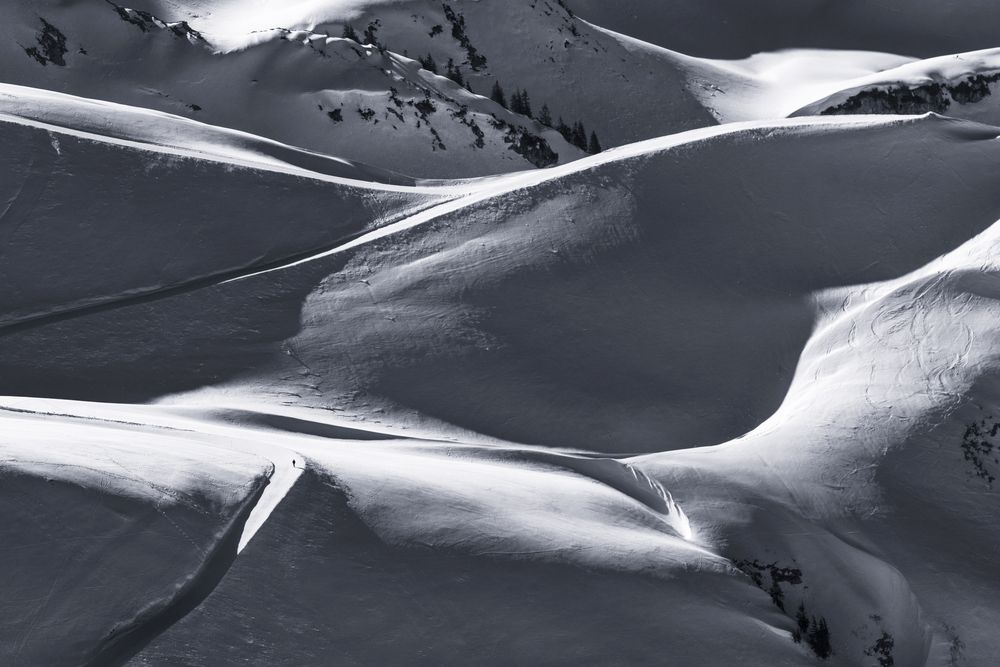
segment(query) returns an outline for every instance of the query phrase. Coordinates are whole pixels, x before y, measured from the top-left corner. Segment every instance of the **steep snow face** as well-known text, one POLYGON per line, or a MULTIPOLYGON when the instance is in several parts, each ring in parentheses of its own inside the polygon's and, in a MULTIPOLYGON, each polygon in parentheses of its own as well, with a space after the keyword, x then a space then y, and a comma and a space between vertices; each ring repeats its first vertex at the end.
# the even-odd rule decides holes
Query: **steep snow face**
POLYGON ((903 0, 891 3, 873 2, 835 2, 828 0, 766 0, 750 3, 739 0, 686 0, 667 2, 656 0, 627 0, 622 3, 609 3, 602 0, 567 0, 567 4, 584 19, 656 44, 698 56, 717 58, 743 58, 759 52, 793 48, 856 49, 884 51, 922 57, 993 47, 996 41, 992 26, 1000 19, 1000 8, 989 0, 967 0, 959 3, 930 0, 903 0))

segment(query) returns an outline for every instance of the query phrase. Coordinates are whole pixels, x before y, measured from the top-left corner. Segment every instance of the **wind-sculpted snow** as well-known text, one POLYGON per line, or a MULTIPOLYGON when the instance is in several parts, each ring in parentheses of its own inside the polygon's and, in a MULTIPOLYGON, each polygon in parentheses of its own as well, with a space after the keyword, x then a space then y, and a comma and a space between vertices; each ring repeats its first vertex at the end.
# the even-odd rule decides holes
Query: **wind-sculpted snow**
POLYGON ((62 396, 81 397, 92 391, 115 401, 194 388, 259 370, 236 384, 256 394, 297 396, 303 404, 355 410, 376 401, 403 422, 428 418, 507 440, 620 452, 654 451, 707 444, 737 435, 765 419, 782 400, 815 319, 812 291, 898 276, 969 238, 994 220, 997 203, 989 185, 996 144, 991 129, 929 117, 907 121, 799 121, 780 126, 707 131, 637 146, 571 167, 467 185, 468 198, 449 202, 327 251, 239 279, 135 304, 107 293, 109 309, 8 334, 2 354, 4 391, 19 393, 44 383, 59 387, 62 396), (796 166, 780 180, 762 164, 796 166), (225 325, 229 317, 255 324, 249 327, 225 325), (897 235, 898 220, 906 220, 910 232, 897 235), (795 196, 804 188, 816 193, 808 199, 795 196), (151 379, 138 367, 160 369, 151 379))
POLYGON ((692 58, 582 21, 565 2, 234 2, 163 0, 141 7, 81 2, 12 4, 0 57, 7 78, 0 86, 0 314, 0 619, 0 663, 13 665, 446 664, 989 665, 999 653, 996 564, 1000 533, 993 486, 1000 477, 1000 211, 998 127, 936 115, 817 115, 830 109, 916 111, 907 94, 976 120, 993 121, 993 52, 919 60, 885 53, 800 50, 727 61, 692 58), (454 80, 456 62, 477 91, 499 78, 535 103, 560 99, 613 144, 703 125, 586 155, 541 121, 470 92, 454 80), (423 180, 422 175, 500 173, 466 180, 423 180), (637 96, 620 115, 609 89, 637 96), (426 69, 451 59, 448 78, 426 69), (483 146, 455 148, 458 135, 483 146))
POLYGON ((990 169, 996 148, 993 131, 927 117, 913 122, 744 129, 645 146, 640 157, 609 161, 501 195, 329 260, 339 268, 304 303, 302 331, 289 342, 301 367, 322 381, 321 396, 343 381, 334 392, 364 391, 364 402, 376 397, 479 432, 517 441, 618 452, 654 451, 706 444, 737 435, 767 417, 782 399, 815 320, 812 291, 900 275, 963 241, 994 221, 997 201, 990 201, 990 169), (795 164, 794 171, 779 179, 764 165, 795 164), (896 234, 898 219, 907 219, 908 234, 896 234), (858 193, 882 191, 878 204, 858 193), (794 195, 804 188, 815 194, 807 200, 794 195))
MULTIPOLYGON (((463 659, 486 665, 555 663, 650 663, 666 656, 683 664, 701 664, 707 655, 702 641, 692 641, 708 619, 731 638, 712 649, 723 660, 744 658, 764 664, 795 665, 805 662, 797 648, 766 624, 777 620, 760 594, 740 578, 685 568, 670 579, 572 567, 552 562, 553 553, 475 554, 416 543, 408 547, 387 544, 350 509, 351 490, 323 472, 307 472, 253 544, 246 550, 213 597, 138 656, 137 666, 199 661, 206 643, 215 647, 214 656, 233 663, 258 660, 275 664, 369 664, 386 663, 441 664, 463 659), (742 612, 735 613, 718 599, 737 600, 742 612), (257 613, 231 613, 244 608, 267 608, 268 616, 257 613), (272 569, 275 559, 287 565, 272 569)), ((455 517, 465 529, 489 523, 489 516, 477 517, 477 506, 454 505, 455 517)), ((501 518, 510 510, 499 504, 490 511, 501 518)), ((489 495, 468 486, 469 493, 487 500, 489 495)), ((392 497, 392 487, 383 484, 381 497, 392 497)))
MULTIPOLYGON (((213 590, 203 621, 180 625, 152 643, 148 655, 179 650, 189 657, 206 656, 199 644, 173 649, 174 637, 217 626, 216 610, 238 611, 245 623, 255 624, 248 595, 263 596, 255 608, 268 607, 277 618, 317 612, 320 592, 341 612, 359 603, 378 610, 318 636, 257 646, 233 627, 217 636, 215 660, 239 660, 263 649, 277 661, 319 660, 326 649, 362 627, 376 628, 397 610, 417 601, 427 586, 439 586, 464 569, 478 591, 494 575, 524 587, 536 567, 551 571, 552 585, 532 594, 541 607, 531 613, 545 619, 572 597, 586 566, 606 572, 594 583, 616 599, 615 610, 638 594, 635 575, 652 576, 653 590, 676 592, 665 599, 644 595, 640 608, 630 613, 637 638, 678 637, 696 627, 694 617, 665 629, 653 610, 672 608, 680 595, 705 613, 726 613, 714 602, 696 602, 705 585, 745 601, 759 618, 773 618, 762 597, 732 574, 732 567, 701 543, 697 534, 674 519, 684 514, 659 483, 620 463, 516 447, 476 446, 421 440, 348 440, 254 427, 252 418, 223 423, 206 412, 9 398, 5 410, 26 425, 43 425, 25 449, 66 432, 80 438, 91 430, 98 434, 86 446, 61 444, 48 455, 69 465, 79 458, 94 462, 95 471, 67 466, 64 473, 84 490, 100 484, 103 460, 134 474, 163 474, 162 460, 128 444, 139 436, 154 450, 180 438, 193 444, 173 447, 171 475, 181 490, 196 484, 219 490, 227 472, 218 472, 216 460, 237 474, 239 461, 256 462, 267 470, 289 465, 302 472, 238 557, 231 555, 224 580, 231 585, 213 590), (292 595, 276 599, 267 579, 284 577, 287 565, 304 571, 285 584, 292 595), (359 558, 381 564, 368 578, 331 564, 359 558), (274 537, 285 543, 284 565, 265 578, 260 567, 275 568, 274 537), (394 579, 411 591, 398 595, 383 587, 394 579), (196 467, 181 456, 201 457, 196 467), (402 569, 385 568, 396 557, 402 569), (328 564, 321 570, 313 569, 319 558, 328 564), (326 545, 328 538, 336 539, 333 551, 326 545)), ((762 636, 755 620, 733 616, 733 632, 755 640, 763 657, 794 653, 790 644, 762 636)), ((391 641, 407 653, 426 643, 416 618, 391 641)), ((455 641, 442 637, 432 645, 431 656, 458 649, 486 629, 472 624, 455 641)), ((141 612, 134 633, 152 639, 145 631, 166 629, 151 612, 141 612)), ((590 649, 638 656, 649 650, 641 644, 614 649, 590 638, 590 649)), ((51 474, 44 463, 25 461, 16 447, 5 450, 33 475, 51 474)), ((546 633, 524 642, 523 655, 540 657, 546 651, 546 633)), ((588 626, 612 617, 601 607, 575 614, 588 626)), ((480 621, 501 622, 505 602, 498 601, 480 621)), ((368 661, 364 648, 346 643, 335 650, 368 661)), ((105 615, 125 614, 115 627, 133 626, 128 613, 108 604, 105 615)), ((73 664, 56 643, 51 664, 73 664)), ((160 582, 163 573, 150 571, 143 581, 160 582)), ((96 531, 96 520, 81 519, 83 526, 96 531)), ((196 569, 194 582, 208 575, 196 569)), ((568 627, 563 632, 585 638, 568 627)), ((697 655, 690 647, 679 653, 697 655)))

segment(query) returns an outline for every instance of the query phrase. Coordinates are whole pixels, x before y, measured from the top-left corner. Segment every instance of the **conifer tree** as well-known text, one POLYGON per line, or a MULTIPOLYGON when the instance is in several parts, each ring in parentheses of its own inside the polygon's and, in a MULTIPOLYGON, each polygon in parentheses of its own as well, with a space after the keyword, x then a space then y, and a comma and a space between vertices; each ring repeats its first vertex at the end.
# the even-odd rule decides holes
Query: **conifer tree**
POLYGON ((599 153, 603 150, 597 136, 595 132, 591 131, 588 149, 588 153, 595 154, 599 153))
POLYGON ((364 33, 364 37, 365 43, 373 46, 380 47, 377 37, 378 26, 374 23, 370 23, 367 27, 364 33))
POLYGON ((556 126, 557 131, 560 133, 567 142, 572 142, 572 129, 564 120, 560 115, 558 122, 556 126))
POLYGON ((801 641, 803 637, 805 637, 809 628, 809 619, 805 610, 804 603, 800 603, 799 607, 796 613, 797 630, 793 636, 797 643, 801 641))
POLYGON ((494 83, 490 97, 492 100, 501 106, 507 108, 507 99, 499 80, 494 83))
POLYGON ((352 40, 356 42, 360 42, 359 37, 353 26, 349 24, 345 24, 343 28, 342 35, 343 38, 352 40))
POLYGON ((585 127, 581 121, 577 121, 574 125, 572 133, 572 143, 577 147, 585 151, 587 150, 587 137, 585 127))
POLYGON ((423 68, 424 69, 433 73, 438 74, 438 68, 436 62, 433 57, 429 52, 426 57, 417 58, 423 68))
POLYGON ((446 76, 460 85, 464 86, 465 82, 459 66, 455 66, 453 59, 449 58, 446 68, 446 76))
POLYGON ((552 127, 552 120, 551 113, 546 103, 541 108, 539 119, 538 117, 539 122, 546 126, 552 127))
POLYGON ((810 624, 808 639, 809 644, 816 655, 822 659, 825 659, 832 655, 832 647, 830 641, 830 635, 825 618, 821 617, 818 624, 814 617, 810 624))

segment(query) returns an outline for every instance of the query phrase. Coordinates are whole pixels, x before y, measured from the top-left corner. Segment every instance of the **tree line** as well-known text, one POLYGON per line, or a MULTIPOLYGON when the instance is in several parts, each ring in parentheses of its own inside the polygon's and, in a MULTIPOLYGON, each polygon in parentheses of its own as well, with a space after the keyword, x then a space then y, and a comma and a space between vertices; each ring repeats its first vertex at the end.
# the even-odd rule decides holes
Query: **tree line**
POLYGON ((542 124, 557 130, 563 136, 566 141, 591 154, 599 153, 603 150, 596 132, 591 131, 588 138, 588 134, 582 121, 577 121, 571 126, 564 121, 562 117, 554 124, 550 109, 544 103, 538 115, 534 115, 528 90, 516 89, 508 97, 499 81, 495 81, 490 97, 495 102, 513 112, 533 118, 542 124))

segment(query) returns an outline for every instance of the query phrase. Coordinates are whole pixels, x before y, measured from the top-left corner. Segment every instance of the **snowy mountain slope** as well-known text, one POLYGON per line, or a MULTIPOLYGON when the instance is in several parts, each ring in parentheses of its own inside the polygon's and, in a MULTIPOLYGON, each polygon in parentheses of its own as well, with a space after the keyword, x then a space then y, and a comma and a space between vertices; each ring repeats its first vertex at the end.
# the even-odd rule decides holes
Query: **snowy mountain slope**
POLYGON ((374 397, 478 432, 516 441, 617 452, 652 451, 707 444, 745 431, 770 413, 783 396, 815 314, 805 294, 814 289, 898 275, 952 247, 994 222, 997 202, 989 196, 996 131, 927 117, 918 121, 833 124, 811 122, 787 128, 747 127, 677 137, 636 147, 632 158, 608 152, 606 162, 576 167, 526 190, 516 189, 391 239, 327 259, 338 270, 304 301, 300 333, 287 343, 296 354, 288 372, 301 365, 310 379, 290 390, 280 383, 273 390, 300 393, 299 403, 327 405, 331 391, 369 403, 374 397), (845 192, 889 192, 878 201, 845 192), (808 200, 794 195, 806 187, 815 195, 808 200), (907 220, 907 234, 897 233, 899 219, 907 220))
MULTIPOLYGON (((1000 224, 995 224, 956 250, 899 279, 816 294, 825 312, 805 350, 782 408, 761 427, 735 442, 707 450, 652 455, 633 461, 674 491, 697 527, 703 512, 682 499, 704 492, 704 479, 685 489, 685 467, 708 469, 722 481, 755 469, 771 480, 745 479, 748 488, 770 489, 771 499, 753 503, 761 508, 776 501, 814 524, 827 525, 842 543, 822 547, 828 554, 817 553, 816 533, 802 534, 776 528, 773 510, 761 512, 740 536, 726 534, 731 549, 745 550, 747 536, 768 550, 767 558, 800 563, 811 592, 801 591, 808 607, 827 616, 841 655, 861 656, 885 632, 895 639, 895 659, 901 664, 987 664, 998 648, 983 624, 996 617, 991 605, 997 593, 991 558, 1000 535, 992 484, 997 471, 994 423, 998 345, 996 272, 1000 224), (851 575, 822 559, 842 560, 854 572, 882 572, 865 587, 854 588, 830 577, 851 575)), ((797 599, 789 598, 785 607, 794 609, 797 599)))
POLYGON ((964 0, 960 2, 937 2, 933 0, 901 0, 894 2, 879 2, 815 0, 766 0, 750 3, 739 0, 687 0, 664 2, 657 0, 626 0, 620 3, 610 3, 599 0, 567 0, 567 4, 583 19, 655 44, 693 55, 714 58, 744 58, 760 52, 799 48, 871 50, 925 57, 997 46, 993 28, 1000 17, 1000 8, 988 0, 964 0))
POLYGON ((561 117, 570 127, 579 119, 589 130, 596 130, 605 147, 712 124, 712 118, 684 88, 684 77, 674 63, 656 61, 645 54, 625 48, 588 23, 577 20, 560 0, 489 2, 462 0, 444 3, 421 0, 331 0, 282 4, 179 1, 150 3, 149 8, 171 20, 185 20, 198 27, 221 50, 245 49, 275 35, 275 26, 338 36, 350 25, 362 42, 373 41, 394 52, 407 54, 412 58, 431 58, 443 75, 450 60, 477 94, 489 95, 495 82, 501 82, 509 99, 516 90, 528 91, 534 118, 540 118, 543 104, 549 107, 553 128, 561 117))
POLYGON ((235 165, 258 166, 277 171, 283 170, 314 178, 331 177, 335 179, 415 186, 416 180, 408 176, 358 163, 281 144, 265 138, 184 118, 172 114, 58 93, 47 90, 0 83, 0 112, 6 120, 24 124, 55 126, 59 132, 86 136, 101 141, 121 141, 141 144, 149 150, 163 149, 181 154, 235 165))
MULTIPOLYGON (((908 63, 905 57, 873 52, 803 51, 761 54, 744 61, 711 61, 659 48, 580 20, 557 2, 405 2, 301 3, 275 8, 181 2, 155 3, 139 10, 107 2, 33 3, 5 0, 9 18, 0 47, 3 80, 168 112, 269 137, 277 141, 421 177, 474 176, 563 163, 582 157, 592 130, 603 148, 721 122, 761 119, 820 112, 873 85, 884 87, 900 79, 922 83, 943 65, 935 60, 880 77, 879 73, 908 63), (507 109, 486 98, 495 82, 504 85, 507 109), (522 90, 530 94, 530 111, 515 107, 513 95, 522 90), (449 79, 449 62, 476 95, 449 79), (352 27, 354 39, 342 39, 346 25, 352 27), (572 136, 579 121, 582 137, 572 136)), ((855 104, 845 110, 866 112, 933 111, 996 123, 990 103, 948 105, 932 95, 922 104, 855 104)), ((956 83, 980 73, 993 74, 986 61, 958 57, 946 64, 956 83)), ((954 99, 981 98, 982 82, 972 77, 954 99)))
MULTIPOLYGON (((50 17, 64 15, 73 28, 65 67, 41 67, 19 46, 39 37, 38 9, 25 16, 9 59, 14 81, 43 86, 164 110, 258 133, 289 143, 377 165, 387 142, 394 146, 395 169, 421 176, 475 175, 548 164, 549 158, 538 154, 527 159, 510 148, 521 144, 510 128, 520 128, 545 140, 564 162, 583 154, 552 130, 484 99, 495 82, 503 84, 510 107, 514 91, 528 91, 534 118, 542 118, 542 105, 549 107, 549 126, 579 121, 596 132, 605 147, 712 124, 716 105, 704 93, 737 88, 741 108, 744 89, 761 85, 751 73, 734 77, 733 68, 655 48, 576 19, 555 2, 478 3, 462 2, 441 5, 420 0, 403 3, 370 2, 297 5, 262 12, 242 11, 240 20, 226 9, 205 13, 204 7, 178 3, 149 5, 156 12, 199 29, 195 45, 154 23, 144 31, 117 16, 115 5, 51 8, 50 17), (400 53, 433 62, 443 76, 450 60, 478 95, 472 95, 446 78, 434 76, 400 53), (73 46, 111 31, 115 36, 115 50, 72 54, 73 46), (129 83, 94 76, 108 64, 124 70, 129 83), (359 42, 371 41, 385 52, 338 38, 351 25, 359 42), (426 92, 441 111, 424 113, 416 107, 426 92), (493 127, 493 116, 510 126, 493 127), (291 113, 299 121, 293 124, 284 121, 291 113), (163 57, 173 65, 164 71, 163 57)), ((825 54, 844 63, 830 73, 838 79, 876 71, 905 61, 900 57, 825 54)), ((799 107, 817 97, 802 94, 803 82, 784 80, 789 68, 782 67, 782 80, 768 85, 768 97, 793 93, 799 107)), ((722 121, 775 117, 770 106, 763 111, 721 116, 722 121)))
MULTIPOLYGON (((689 89, 720 123, 787 117, 817 99, 849 87, 859 80, 880 77, 885 71, 916 62, 911 58, 876 52, 814 50, 794 49, 785 51, 760 53, 743 60, 712 60, 696 58, 664 51, 664 57, 682 61, 687 73, 689 89)), ((646 46, 649 51, 657 48, 646 46)))
MULTIPOLYGON (((589 131, 596 131, 602 148, 720 122, 785 117, 795 112, 818 113, 873 85, 886 86, 890 75, 921 83, 943 66, 937 59, 895 70, 910 59, 877 52, 800 51, 760 54, 745 61, 704 60, 654 46, 577 19, 556 2, 437 4, 414 0, 404 3, 318 3, 240 12, 185 3, 155 3, 149 7, 167 18, 110 3, 74 2, 38 6, 7 0, 18 20, 8 24, 9 39, 0 42, 4 80, 150 108, 259 134, 285 143, 421 177, 456 177, 504 172, 568 162, 585 154, 567 138, 587 148, 589 131), (495 82, 504 85, 507 109, 487 98, 495 82), (529 94, 531 110, 516 108, 512 96, 522 90, 529 94), (451 66, 477 95, 447 78, 451 66), (354 38, 340 38, 348 25, 354 38), (582 137, 572 136, 579 121, 582 137), (103 75, 110 66, 117 76, 103 75)), ((996 123, 990 104, 951 105, 933 100, 908 110, 896 104, 856 105, 848 109, 871 112, 934 111, 996 123)), ((956 57, 946 65, 956 81, 991 71, 987 60, 956 57)), ((978 102, 978 79, 965 83, 978 102)))
POLYGON ((221 53, 187 22, 167 22, 147 13, 107 2, 33 3, 5 0, 3 7, 8 19, 0 45, 0 79, 6 82, 48 89, 164 111, 265 136, 278 141, 423 177, 466 176, 518 170, 574 159, 583 153, 566 142, 559 133, 465 90, 450 80, 421 69, 419 63, 399 55, 364 46, 352 40, 284 28, 248 37, 254 44, 240 51, 221 53))
POLYGON ((996 49, 956 54, 920 60, 886 53, 836 50, 800 49, 761 53, 742 60, 716 60, 696 58, 649 44, 627 36, 600 29, 632 52, 641 53, 659 68, 681 70, 685 76, 687 89, 721 123, 826 114, 917 114, 931 112, 991 124, 1000 122, 993 95, 1000 77, 1000 60, 996 49))
POLYGON ((0 323, 7 325, 88 307, 126 296, 132 298, 178 288, 320 249, 460 194, 446 188, 404 188, 343 177, 403 179, 362 166, 303 152, 272 142, 152 112, 7 86, 0 89, 0 132, 8 149, 2 159, 2 278, 8 288, 0 299, 0 323), (249 198, 235 194, 253 193, 264 199, 249 198))
POLYGON ((995 220, 998 202, 989 186, 996 151, 995 129, 931 117, 911 119, 802 120, 705 130, 640 144, 564 167, 466 184, 480 193, 427 211, 318 256, 180 294, 117 305, 4 333, 3 393, 30 393, 56 386, 61 396, 130 400, 232 381, 231 391, 363 415, 381 407, 386 422, 418 427, 424 419, 507 440, 615 452, 659 451, 722 441, 753 428, 779 405, 815 320, 812 291, 899 276, 970 238, 995 220))
POLYGON ((596 30, 615 41, 636 57, 641 57, 657 70, 679 71, 684 78, 687 91, 720 123, 781 118, 786 117, 817 98, 846 88, 864 77, 875 77, 881 72, 914 62, 913 58, 878 52, 794 49, 756 54, 743 60, 716 60, 694 57, 654 45, 617 32, 595 26, 596 30))
MULTIPOLYGON (((520 447, 484 448, 423 441, 351 441, 254 428, 157 408, 9 399, 4 402, 45 436, 59 427, 42 410, 64 414, 59 420, 79 432, 97 428, 101 436, 86 453, 109 457, 137 436, 178 433, 205 446, 243 458, 250 453, 278 465, 294 464, 304 469, 244 550, 234 557, 190 620, 179 624, 142 650, 132 664, 160 664, 174 660, 199 664, 265 659, 280 664, 319 664, 332 658, 368 664, 394 654, 412 655, 420 664, 477 653, 482 641, 515 640, 517 648, 485 659, 496 665, 514 655, 527 662, 549 655, 553 631, 566 638, 565 656, 644 659, 652 646, 684 660, 702 660, 710 642, 680 642, 680 638, 705 631, 707 618, 739 640, 728 651, 733 655, 752 655, 775 664, 804 664, 803 650, 788 640, 789 622, 770 608, 767 598, 721 557, 679 536, 657 504, 642 498, 646 482, 629 472, 620 484, 607 485, 610 470, 630 470, 618 462, 546 455, 520 447), (499 594, 489 583, 499 581, 526 594, 522 601, 499 594), (299 631, 279 633, 264 617, 279 618, 299 631), (690 612, 664 627, 661 617, 682 607, 690 612), (422 507, 419 513, 396 511, 398 501, 422 507), (356 641, 374 632, 384 635, 384 642, 356 641), (548 489, 524 505, 526 491, 548 489), (585 603, 569 616, 565 611, 572 600, 585 603), (592 604, 596 592, 604 603, 592 604)), ((53 664, 72 664, 59 641, 51 642, 53 664)), ((180 467, 173 474, 182 484, 194 471, 180 467)), ((54 450, 53 458, 72 456, 71 446, 54 450)), ((209 481, 216 472, 207 466, 196 475, 209 481)), ((139 622, 137 632, 152 630, 139 622)), ((125 583, 107 582, 117 590, 125 583)))
POLYGON ((998 650, 990 628, 992 554, 999 534, 987 474, 1000 470, 991 460, 966 457, 969 424, 992 419, 987 406, 996 405, 997 292, 993 281, 1000 222, 916 270, 887 281, 812 292, 818 315, 786 399, 774 416, 745 437, 721 446, 654 454, 621 461, 543 452, 511 444, 488 447, 382 438, 317 437, 299 429, 262 431, 250 422, 223 424, 203 411, 6 399, 40 434, 52 431, 52 417, 25 412, 38 409, 95 420, 110 414, 125 422, 100 427, 130 435, 171 427, 212 446, 297 462, 305 469, 202 605, 139 651, 132 664, 235 662, 262 656, 276 663, 312 664, 329 658, 365 664, 404 654, 423 664, 481 652, 484 641, 517 647, 483 659, 493 665, 516 658, 528 664, 550 654, 553 635, 565 638, 566 658, 647 661, 652 651, 682 665, 740 657, 770 664, 816 664, 807 642, 793 641, 798 604, 829 628, 833 655, 828 664, 865 665, 882 656, 900 664, 982 664, 998 650), (659 487, 690 521, 678 524, 643 492, 659 487), (630 483, 616 483, 613 470, 632 471, 630 483), (374 644, 356 640, 373 632, 384 639, 374 644), (276 634, 274 622, 300 631, 276 634))
MULTIPOLYGON (((569 125, 581 120, 586 128, 596 132, 605 148, 712 124, 712 118, 687 91, 682 73, 672 62, 654 60, 641 51, 630 50, 587 23, 575 19, 558 0, 516 0, 508 2, 474 2, 462 0, 446 3, 413 0, 401 3, 375 3, 349 22, 359 31, 375 23, 377 39, 395 50, 405 50, 412 56, 429 54, 443 69, 449 59, 461 67, 464 78, 481 94, 489 94, 495 82, 500 82, 509 98, 516 90, 526 90, 536 119, 547 105, 554 125, 562 118, 569 125)), ((329 22, 319 24, 334 33, 343 27, 333 10, 329 22)))
MULTIPOLYGON (((785 50, 729 61, 693 57, 610 31, 635 11, 670 49, 682 29, 715 56, 789 37, 825 45, 844 24, 857 45, 914 54, 951 41, 949 20, 977 6, 912 8, 885 25, 882 5, 765 2, 755 10, 782 18, 722 47, 732 23, 699 37, 698 23, 655 24, 685 16, 685 4, 590 5, 589 24, 558 1, 154 0, 136 10, 105 1, 0 1, 0 281, 0 560, 0 663, 16 665, 612 664, 985 665, 998 655, 995 561, 1000 535, 994 487, 1000 475, 998 127, 935 115, 837 115, 841 112, 940 112, 996 123, 994 50, 919 60, 876 51, 785 50), (619 146, 591 156, 539 122, 541 102, 619 146), (528 89, 534 111, 516 113, 456 83, 456 65, 475 91, 528 89), (940 30, 917 49, 898 49, 932 17, 940 30)), ((713 1, 696 18, 744 17, 746 8, 713 1)))

